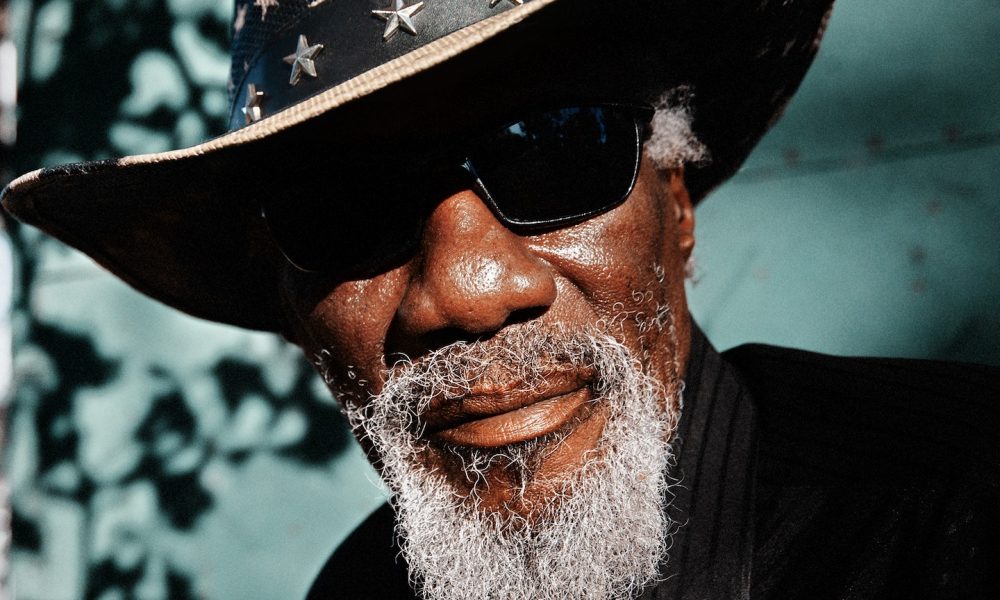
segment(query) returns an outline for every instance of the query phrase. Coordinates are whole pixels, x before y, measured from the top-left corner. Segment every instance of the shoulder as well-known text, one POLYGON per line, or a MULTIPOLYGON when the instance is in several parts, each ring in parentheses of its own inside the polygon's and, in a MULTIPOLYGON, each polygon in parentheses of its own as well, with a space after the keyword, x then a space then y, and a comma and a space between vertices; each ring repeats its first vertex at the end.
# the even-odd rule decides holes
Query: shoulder
POLYGON ((736 368, 756 407, 758 449, 755 530, 755 591, 763 598, 898 598, 927 599, 1000 597, 1000 583, 995 566, 1000 559, 1000 372, 992 367, 931 361, 837 357, 753 344, 723 353, 724 359, 736 368))
POLYGON ((373 513, 342 543, 328 560, 312 585, 306 600, 328 600, 336 598, 377 598, 391 600, 416 598, 409 585, 406 566, 399 554, 399 548, 394 542, 394 514, 389 504, 384 504, 373 513))
POLYGON ((758 408, 762 461, 772 468, 787 470, 781 476, 803 475, 845 480, 926 485, 936 480, 945 485, 961 482, 990 489, 1000 488, 1000 369, 988 366, 921 360, 839 357, 761 345, 745 345, 723 353, 724 359, 738 369, 758 408))

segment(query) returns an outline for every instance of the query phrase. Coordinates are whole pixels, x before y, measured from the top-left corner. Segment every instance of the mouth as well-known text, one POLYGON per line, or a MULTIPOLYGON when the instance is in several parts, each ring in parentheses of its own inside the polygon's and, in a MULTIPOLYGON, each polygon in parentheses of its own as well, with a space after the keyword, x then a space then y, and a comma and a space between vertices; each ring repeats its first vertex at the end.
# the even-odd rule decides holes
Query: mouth
POLYGON ((590 385, 594 377, 593 371, 582 372, 576 370, 569 372, 559 372, 545 378, 543 384, 532 390, 516 390, 480 389, 448 402, 424 415, 425 435, 432 439, 452 445, 481 448, 495 448, 528 441, 556 432, 585 411, 593 397, 590 385))

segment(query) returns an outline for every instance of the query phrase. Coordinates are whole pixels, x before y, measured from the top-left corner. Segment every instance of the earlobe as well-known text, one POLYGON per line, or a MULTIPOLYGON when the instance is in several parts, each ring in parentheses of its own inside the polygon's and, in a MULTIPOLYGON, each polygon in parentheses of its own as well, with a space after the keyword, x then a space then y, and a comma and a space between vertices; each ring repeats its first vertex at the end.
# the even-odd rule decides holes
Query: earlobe
POLYGON ((669 192, 674 208, 678 234, 678 247, 686 261, 691 256, 695 243, 694 229, 695 225, 694 209, 684 179, 684 170, 682 166, 671 171, 669 183, 669 192))

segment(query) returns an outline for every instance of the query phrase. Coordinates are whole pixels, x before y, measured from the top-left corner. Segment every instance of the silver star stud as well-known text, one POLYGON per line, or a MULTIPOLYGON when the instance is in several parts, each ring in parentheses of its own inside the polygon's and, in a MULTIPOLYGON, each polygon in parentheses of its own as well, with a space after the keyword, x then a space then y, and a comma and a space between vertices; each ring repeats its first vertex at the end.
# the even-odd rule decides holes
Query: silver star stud
MULTIPOLYGON (((502 1, 503 0, 490 0, 490 5, 489 3, 490 9, 494 7, 502 1)), ((514 5, 523 5, 524 0, 508 0, 514 5)))
POLYGON ((387 22, 383 37, 384 41, 389 39, 401 28, 411 34, 416 36, 417 32, 412 20, 413 16, 422 10, 424 3, 423 1, 406 6, 404 0, 393 0, 392 7, 382 10, 373 10, 372 13, 381 19, 387 22))
POLYGON ((298 40, 296 49, 294 53, 287 56, 283 59, 286 64, 292 65, 291 74, 289 80, 289 84, 294 86, 300 81, 303 72, 313 78, 317 77, 317 71, 313 58, 323 50, 324 46, 320 44, 309 45, 306 37, 300 34, 298 40))
POLYGON ((264 91, 258 91, 255 84, 251 83, 247 85, 247 93, 244 107, 241 109, 245 117, 246 124, 250 124, 258 121, 263 118, 262 106, 265 96, 264 91))

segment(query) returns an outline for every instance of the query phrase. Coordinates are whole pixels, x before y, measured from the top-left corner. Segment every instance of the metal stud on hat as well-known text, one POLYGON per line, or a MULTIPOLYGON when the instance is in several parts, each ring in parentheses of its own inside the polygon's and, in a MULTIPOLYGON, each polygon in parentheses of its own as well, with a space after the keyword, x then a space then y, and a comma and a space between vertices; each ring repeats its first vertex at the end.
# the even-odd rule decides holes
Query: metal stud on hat
POLYGON ((417 35, 417 31, 412 21, 412 17, 423 9, 424 2, 419 2, 406 6, 404 0, 393 0, 393 4, 391 8, 380 10, 373 10, 372 14, 387 22, 385 30, 383 34, 383 41, 388 40, 401 28, 413 35, 417 35))
POLYGON ((244 107, 241 109, 245 117, 246 123, 249 124, 258 121, 263 118, 262 104, 265 96, 265 92, 258 90, 255 84, 249 83, 247 87, 246 101, 244 107))
POLYGON ((294 53, 284 57, 284 62, 292 66, 289 83, 293 86, 300 82, 303 72, 313 78, 317 77, 317 72, 314 60, 315 56, 325 48, 322 44, 309 45, 305 35, 299 35, 296 49, 294 53))

